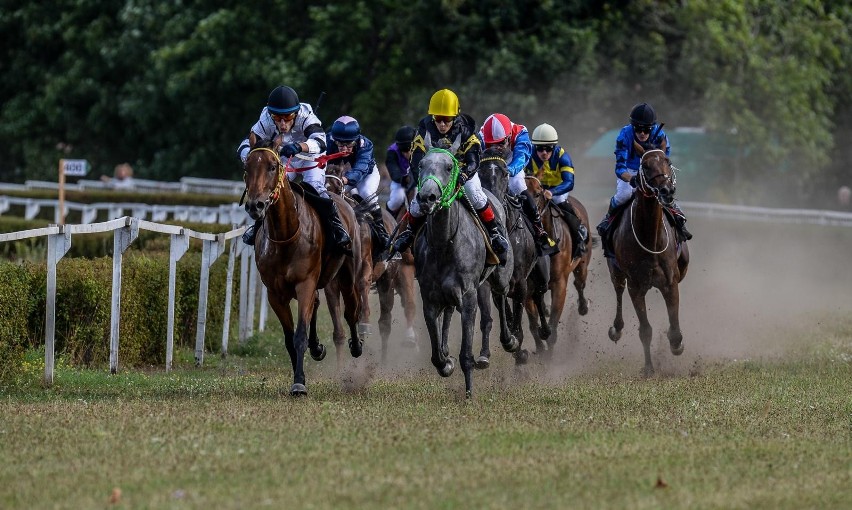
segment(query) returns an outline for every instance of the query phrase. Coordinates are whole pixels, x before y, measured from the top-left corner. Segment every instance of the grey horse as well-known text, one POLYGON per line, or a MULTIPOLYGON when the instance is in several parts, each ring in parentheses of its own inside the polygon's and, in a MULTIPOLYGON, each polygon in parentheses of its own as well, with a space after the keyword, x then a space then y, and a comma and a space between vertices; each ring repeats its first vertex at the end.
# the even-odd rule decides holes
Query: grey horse
MULTIPOLYGON (((461 313, 462 335, 460 354, 461 365, 465 378, 466 396, 472 397, 472 371, 475 363, 472 351, 474 324, 477 306, 477 288, 487 277, 499 302, 498 309, 505 310, 505 301, 513 266, 512 253, 509 249, 505 266, 487 264, 486 238, 478 226, 475 213, 463 204, 466 200, 457 186, 458 163, 450 152, 440 149, 431 149, 420 162, 418 190, 415 198, 428 217, 426 224, 414 244, 415 265, 421 293, 424 317, 432 347, 431 361, 441 376, 449 377, 455 369, 456 359, 449 355, 447 341, 453 310, 457 310, 461 313), (438 330, 438 316, 442 316, 441 337, 438 330)), ((505 313, 501 313, 501 342, 507 352, 516 352, 519 343, 508 331, 505 313)), ((498 206, 494 212, 502 223, 505 219, 504 212, 498 206)), ((497 203, 493 196, 486 191, 493 203, 497 203)))
MULTIPOLYGON (((514 264, 507 297, 511 299, 512 306, 506 301, 507 322, 512 333, 519 340, 519 350, 514 353, 516 364, 525 364, 529 358, 529 351, 522 348, 523 342, 522 314, 525 300, 537 298, 538 310, 544 310, 543 292, 531 293, 535 289, 546 288, 550 273, 549 257, 538 257, 536 250, 535 241, 531 232, 527 225, 519 207, 507 201, 508 177, 508 170, 503 151, 498 148, 489 148, 484 151, 477 171, 483 188, 491 192, 503 205, 506 212, 506 226, 509 242, 512 248, 514 264)), ((490 283, 486 281, 480 286, 478 296, 482 342, 480 355, 476 360, 476 368, 487 368, 490 357, 489 339, 493 321, 491 313, 490 300, 498 301, 498 295, 492 295, 490 283)))

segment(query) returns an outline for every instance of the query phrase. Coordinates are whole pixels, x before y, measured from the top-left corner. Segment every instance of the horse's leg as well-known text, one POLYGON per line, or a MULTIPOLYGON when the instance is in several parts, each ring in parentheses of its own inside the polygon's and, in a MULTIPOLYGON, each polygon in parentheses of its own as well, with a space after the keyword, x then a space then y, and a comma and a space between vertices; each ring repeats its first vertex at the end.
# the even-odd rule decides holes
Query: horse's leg
POLYGON ((680 283, 685 278, 687 271, 689 263, 689 255, 688 244, 684 242, 681 246, 681 252, 679 256, 677 261, 679 272, 679 277, 676 282, 680 283))
POLYGON ((673 283, 662 293, 666 304, 669 320, 669 328, 667 335, 670 345, 671 351, 674 355, 678 355, 682 354, 684 347, 682 342, 683 336, 679 326, 679 287, 677 283, 673 283))
POLYGON ((296 328, 293 340, 293 345, 295 354, 294 373, 294 381, 290 391, 291 395, 296 396, 307 395, 306 380, 304 369, 304 354, 307 348, 307 328, 312 318, 316 293, 315 282, 311 281, 305 281, 297 285, 296 290, 298 317, 296 328))
POLYGON ((541 295, 537 295, 533 292, 524 302, 524 306, 526 310, 529 324, 529 328, 534 340, 536 347, 536 353, 540 354, 544 352, 544 341, 540 335, 541 326, 540 325, 540 311, 543 304, 543 300, 541 295))
POLYGON ((324 292, 333 327, 332 339, 335 346, 337 367, 338 370, 342 369, 343 363, 343 345, 345 337, 345 332, 341 318, 341 314, 340 291, 337 282, 331 282, 325 287, 324 292))
MULTIPOLYGON (((360 294, 359 300, 360 306, 359 322, 357 328, 357 336, 362 342, 367 340, 371 334, 370 316, 371 312, 369 302, 369 293, 371 288, 373 268, 372 261, 372 255, 368 249, 366 255, 362 258, 361 265, 361 273, 356 276, 358 283, 357 287, 360 294)), ((368 243, 372 241, 367 240, 368 243)))
POLYGON ((565 275, 551 280, 550 288, 551 294, 551 311, 549 319, 549 323, 551 331, 551 336, 547 339, 548 351, 547 358, 552 357, 553 348, 558 338, 558 326, 565 303, 567 291, 567 282, 568 274, 560 273, 565 275))
POLYGON ((524 335, 522 325, 523 301, 518 299, 512 299, 511 304, 513 310, 512 314, 514 318, 513 323, 512 330, 518 341, 518 348, 514 355, 515 360, 518 365, 527 363, 529 356, 529 351, 521 346, 523 346, 524 335))
POLYGON ((616 343, 621 337, 624 324, 622 312, 623 293, 626 286, 626 275, 619 269, 615 267, 612 261, 608 258, 608 264, 610 272, 611 280, 613 284, 616 295, 617 306, 616 307, 616 313, 613 324, 608 331, 608 335, 611 340, 616 343))
POLYGON ((349 350, 352 357, 356 358, 360 357, 363 352, 363 341, 359 335, 359 326, 358 322, 362 305, 361 300, 361 292, 351 277, 351 274, 342 268, 338 275, 344 307, 344 318, 348 324, 350 337, 348 343, 349 350))
POLYGON ((442 324, 442 330, 441 345, 442 351, 445 356, 449 356, 448 343, 449 332, 450 328, 453 311, 453 307, 447 307, 443 309, 442 324))
POLYGON ((406 340, 405 344, 413 347, 417 347, 416 336, 414 329, 414 325, 416 312, 416 307, 414 283, 414 266, 409 264, 402 264, 397 275, 397 291, 402 301, 404 311, 406 320, 406 340))
POLYGON ((290 299, 279 299, 277 295, 273 293, 269 293, 269 303, 271 308, 278 318, 283 330, 285 339, 285 346, 291 361, 291 367, 295 375, 296 367, 296 353, 294 343, 294 326, 292 313, 289 304, 290 299))
POLYGON ((472 398, 472 373, 474 362, 472 350, 472 346, 474 335, 474 324, 477 307, 477 298, 471 291, 463 296, 461 308, 462 324, 462 338, 460 352, 460 362, 465 378, 466 398, 472 398))
POLYGON ((448 377, 453 373, 456 362, 452 356, 447 356, 442 345, 443 341, 438 331, 438 316, 443 310, 431 303, 423 302, 423 308, 424 318, 430 339, 432 351, 431 362, 436 368, 439 374, 443 377, 448 377))
POLYGON ((520 345, 517 339, 512 333, 508 324, 506 310, 507 304, 507 299, 504 294, 492 293, 492 297, 495 305, 498 311, 498 315, 500 322, 500 340, 503 347, 506 352, 514 353, 518 351, 520 345))
POLYGON ((309 331, 308 343, 308 347, 311 357, 316 361, 322 361, 326 355, 326 350, 323 344, 319 342, 317 330, 317 314, 320 304, 319 295, 315 291, 315 296, 309 331))
POLYGON ((574 278, 574 287, 576 288, 578 295, 578 314, 582 316, 586 315, 588 312, 588 302, 584 294, 588 273, 588 263, 585 258, 581 258, 580 262, 578 263, 573 272, 574 278))
POLYGON ((639 333, 643 348, 645 360, 645 365, 643 369, 643 375, 647 377, 653 375, 654 371, 651 359, 651 352, 650 347, 653 331, 647 316, 645 296, 648 288, 635 288, 628 285, 628 289, 639 323, 639 333))
POLYGON ((386 272, 377 282, 377 289, 380 307, 379 328, 382 341, 382 349, 381 358, 383 365, 387 360, 388 342, 391 331, 392 321, 392 311, 394 303, 394 291, 386 272))
POLYGON ((550 313, 545 304, 544 295, 548 291, 551 272, 551 264, 550 257, 545 256, 543 257, 538 257, 531 273, 530 278, 533 288, 532 294, 536 303, 538 314, 538 323, 537 330, 536 344, 538 352, 543 352, 544 345, 542 341, 548 339, 552 332, 548 320, 550 313))
POLYGON ((475 361, 475 368, 480 369, 487 369, 490 364, 490 332, 492 327, 491 304, 491 286, 487 281, 482 283, 477 290, 477 300, 480 312, 480 328, 482 336, 480 354, 475 361))

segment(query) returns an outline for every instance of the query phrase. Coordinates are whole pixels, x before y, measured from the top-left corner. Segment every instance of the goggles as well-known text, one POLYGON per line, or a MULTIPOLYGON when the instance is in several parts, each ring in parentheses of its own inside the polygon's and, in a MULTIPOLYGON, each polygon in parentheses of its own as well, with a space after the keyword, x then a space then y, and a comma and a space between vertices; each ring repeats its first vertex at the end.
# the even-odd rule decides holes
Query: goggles
POLYGON ((436 124, 440 123, 443 124, 452 124, 455 118, 451 116, 433 115, 433 119, 436 124))
POLYGON ((535 148, 536 152, 553 152, 555 146, 551 145, 540 145, 535 148))
POLYGON ((271 113, 270 114, 272 118, 275 122, 280 122, 284 121, 288 122, 293 120, 296 116, 298 112, 292 112, 288 113, 279 114, 271 113))
POLYGON ((639 133, 643 133, 647 134, 650 133, 652 126, 648 125, 634 125, 633 127, 635 132, 639 133))

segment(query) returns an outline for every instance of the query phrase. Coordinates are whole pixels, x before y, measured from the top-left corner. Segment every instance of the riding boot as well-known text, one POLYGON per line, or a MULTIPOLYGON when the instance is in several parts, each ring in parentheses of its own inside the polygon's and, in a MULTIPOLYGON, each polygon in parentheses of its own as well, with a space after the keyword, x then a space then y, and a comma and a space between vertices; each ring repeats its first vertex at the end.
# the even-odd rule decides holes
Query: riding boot
POLYGON ((693 236, 685 227, 686 218, 683 212, 676 203, 674 203, 666 208, 674 221, 675 226, 678 233, 679 240, 680 242, 691 240, 693 236))
POLYGON ((559 249, 555 241, 551 239, 543 226, 540 214, 533 198, 529 190, 525 190, 518 196, 522 198, 522 208, 525 214, 532 224, 533 228, 533 232, 538 248, 542 255, 552 255, 558 253, 559 249))
POLYGON ((333 240, 337 248, 343 253, 352 257, 351 244, 351 239, 348 232, 340 219, 339 211, 336 204, 332 201, 329 210, 329 218, 332 228, 332 234, 333 240))
POLYGON ((608 210, 604 218, 596 228, 600 236, 602 246, 605 257, 613 257, 614 255, 609 237, 609 233, 608 231, 615 212, 617 208, 613 205, 613 201, 611 200, 608 210))
POLYGON ((386 203, 385 208, 391 215, 394 219, 396 219, 401 209, 401 207, 394 210, 392 209, 391 209, 386 203))
POLYGON ((392 245, 391 254, 397 253, 401 253, 411 248, 417 233, 426 220, 426 216, 417 217, 408 212, 407 212, 401 221, 404 221, 407 217, 408 221, 406 227, 403 231, 398 234, 392 245))
POLYGON ((572 235, 573 244, 574 248, 572 254, 572 258, 577 258, 582 257, 586 250, 586 244, 588 240, 588 231, 577 215, 572 205, 567 200, 557 205, 565 214, 566 221, 569 225, 572 235))
POLYGON ((257 232, 261 225, 264 219, 260 219, 256 220, 254 224, 248 227, 242 236, 242 241, 247 245, 254 246, 257 232))
POLYGON ((378 253, 382 252, 388 247, 389 241, 389 234, 384 223, 380 206, 376 203, 370 213, 373 219, 372 224, 372 228, 377 237, 376 241, 375 250, 378 253))
POLYGON ((490 202, 486 202, 486 206, 482 209, 477 211, 479 217, 488 231, 492 250, 497 255, 501 265, 506 263, 505 253, 509 250, 509 245, 505 228, 497 219, 494 213, 490 202))

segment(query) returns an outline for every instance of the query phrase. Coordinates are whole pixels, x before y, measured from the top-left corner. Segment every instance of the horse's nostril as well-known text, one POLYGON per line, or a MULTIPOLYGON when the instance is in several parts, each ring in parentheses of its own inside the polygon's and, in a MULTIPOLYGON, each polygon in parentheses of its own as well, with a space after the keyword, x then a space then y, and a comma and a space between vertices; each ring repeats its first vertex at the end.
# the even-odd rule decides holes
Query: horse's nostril
POLYGON ((430 194, 428 197, 428 201, 430 202, 434 202, 437 200, 437 196, 434 194, 430 194))

